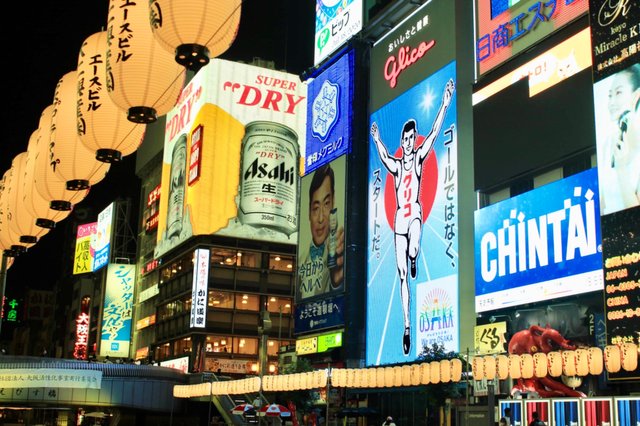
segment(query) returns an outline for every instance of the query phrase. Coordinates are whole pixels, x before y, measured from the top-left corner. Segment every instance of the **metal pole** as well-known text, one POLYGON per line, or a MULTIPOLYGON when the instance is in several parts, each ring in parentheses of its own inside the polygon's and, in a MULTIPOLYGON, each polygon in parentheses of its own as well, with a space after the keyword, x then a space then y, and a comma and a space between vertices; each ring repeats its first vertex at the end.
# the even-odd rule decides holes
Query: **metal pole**
POLYGON ((331 364, 329 361, 328 365, 327 370, 328 375, 327 380, 326 403, 326 426, 329 426, 329 419, 330 401, 331 379, 331 364))
MULTIPOLYGON (((4 302, 6 286, 7 264, 7 257, 6 250, 2 254, 2 259, 0 267, 0 279, 1 283, 0 285, 1 289, 0 296, 0 308, 4 317, 4 302)), ((4 318, 0 319, 0 334, 1 332, 2 323, 4 318)))
MULTIPOLYGON (((209 397, 208 416, 208 423, 206 424, 210 425, 211 423, 211 414, 212 402, 213 396, 211 391, 209 397)), ((212 386, 214 377, 212 373, 210 383, 211 381, 211 388, 212 386)))
POLYGON ((282 305, 280 305, 279 308, 279 320, 278 339, 278 345, 280 345, 281 338, 282 322, 282 305))

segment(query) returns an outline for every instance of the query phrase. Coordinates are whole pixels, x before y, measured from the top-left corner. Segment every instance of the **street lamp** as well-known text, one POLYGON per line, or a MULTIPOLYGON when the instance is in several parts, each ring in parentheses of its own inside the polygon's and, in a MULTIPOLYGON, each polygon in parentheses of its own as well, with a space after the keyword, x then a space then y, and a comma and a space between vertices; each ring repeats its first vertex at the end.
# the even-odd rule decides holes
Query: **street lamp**
POLYGON ((264 373, 267 367, 267 362, 268 358, 267 353, 267 346, 268 332, 272 329, 272 324, 266 304, 263 304, 260 314, 260 322, 258 326, 258 332, 260 340, 258 358, 259 356, 259 367, 258 371, 260 380, 259 396, 261 404, 263 400, 263 394, 262 392, 263 388, 262 381, 264 373))

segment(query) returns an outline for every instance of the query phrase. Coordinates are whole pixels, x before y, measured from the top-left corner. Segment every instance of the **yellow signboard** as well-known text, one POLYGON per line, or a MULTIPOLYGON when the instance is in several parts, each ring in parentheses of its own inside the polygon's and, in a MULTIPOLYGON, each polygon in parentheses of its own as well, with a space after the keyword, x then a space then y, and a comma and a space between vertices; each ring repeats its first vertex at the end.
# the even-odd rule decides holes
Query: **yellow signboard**
POLYGON ((506 352, 505 338, 506 332, 506 322, 498 322, 495 323, 484 325, 474 327, 474 346, 476 355, 480 355, 497 354, 506 352))
POLYGON ((301 355, 317 353, 317 349, 318 345, 317 340, 317 336, 309 337, 310 338, 298 339, 296 342, 296 354, 301 355))

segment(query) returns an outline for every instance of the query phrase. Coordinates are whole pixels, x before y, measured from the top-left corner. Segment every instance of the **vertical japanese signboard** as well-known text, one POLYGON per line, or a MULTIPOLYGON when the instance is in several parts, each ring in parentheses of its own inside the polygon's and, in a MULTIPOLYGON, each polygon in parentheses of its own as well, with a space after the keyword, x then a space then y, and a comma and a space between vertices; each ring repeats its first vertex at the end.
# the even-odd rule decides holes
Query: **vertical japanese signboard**
POLYGON ((208 297, 208 284, 209 274, 210 252, 208 249, 197 249, 194 253, 194 267, 192 289, 192 300, 190 322, 190 328, 206 328, 206 321, 208 297))
POLYGON ((458 274, 458 210, 456 73, 453 1, 435 0, 424 5, 375 44, 371 56, 370 139, 369 143, 368 198, 367 342, 366 363, 372 365, 414 361, 425 347, 438 343, 448 351, 459 349, 458 274))
POLYGON ((78 274, 92 272, 93 270, 93 262, 95 253, 91 243, 95 237, 97 228, 97 222, 86 224, 78 225, 77 231, 73 270, 73 274, 78 274))
POLYGON ((100 352, 100 356, 121 357, 129 357, 129 349, 131 337, 131 329, 133 301, 133 293, 135 285, 135 265, 123 264, 108 264, 102 318, 100 352))
POLYGON ((115 201, 98 214, 98 218, 95 236, 92 244, 95 250, 93 269, 95 271, 107 265, 110 259, 110 245, 112 233, 112 224, 115 205, 115 201))

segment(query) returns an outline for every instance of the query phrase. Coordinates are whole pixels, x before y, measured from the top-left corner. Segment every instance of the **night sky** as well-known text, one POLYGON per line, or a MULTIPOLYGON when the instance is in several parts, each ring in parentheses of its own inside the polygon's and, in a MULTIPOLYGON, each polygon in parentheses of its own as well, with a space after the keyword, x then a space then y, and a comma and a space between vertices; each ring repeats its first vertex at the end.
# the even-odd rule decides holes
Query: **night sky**
MULTIPOLYGON (((76 69, 79 48, 87 37, 106 28, 108 8, 108 0, 74 0, 62 2, 12 2, 12 12, 3 14, 3 53, 6 79, 3 88, 7 94, 3 105, 2 124, 5 134, 0 147, 0 176, 11 167, 11 162, 18 153, 26 151, 30 135, 37 129, 41 113, 52 101, 57 81, 65 74, 76 69)), ((313 33, 315 2, 311 0, 244 0, 238 35, 233 45, 221 58, 249 62, 255 57, 274 61, 277 69, 299 74, 313 65, 313 33)), ((17 258, 7 274, 7 294, 29 288, 50 289, 59 277, 61 262, 72 262, 61 258, 60 248, 64 239, 75 237, 69 228, 70 217, 61 222, 26 253, 17 258)), ((112 165, 107 177, 92 188, 88 197, 75 206, 74 213, 83 207, 99 212, 117 197, 139 197, 139 181, 134 173, 135 154, 131 154, 120 163, 112 165)))

